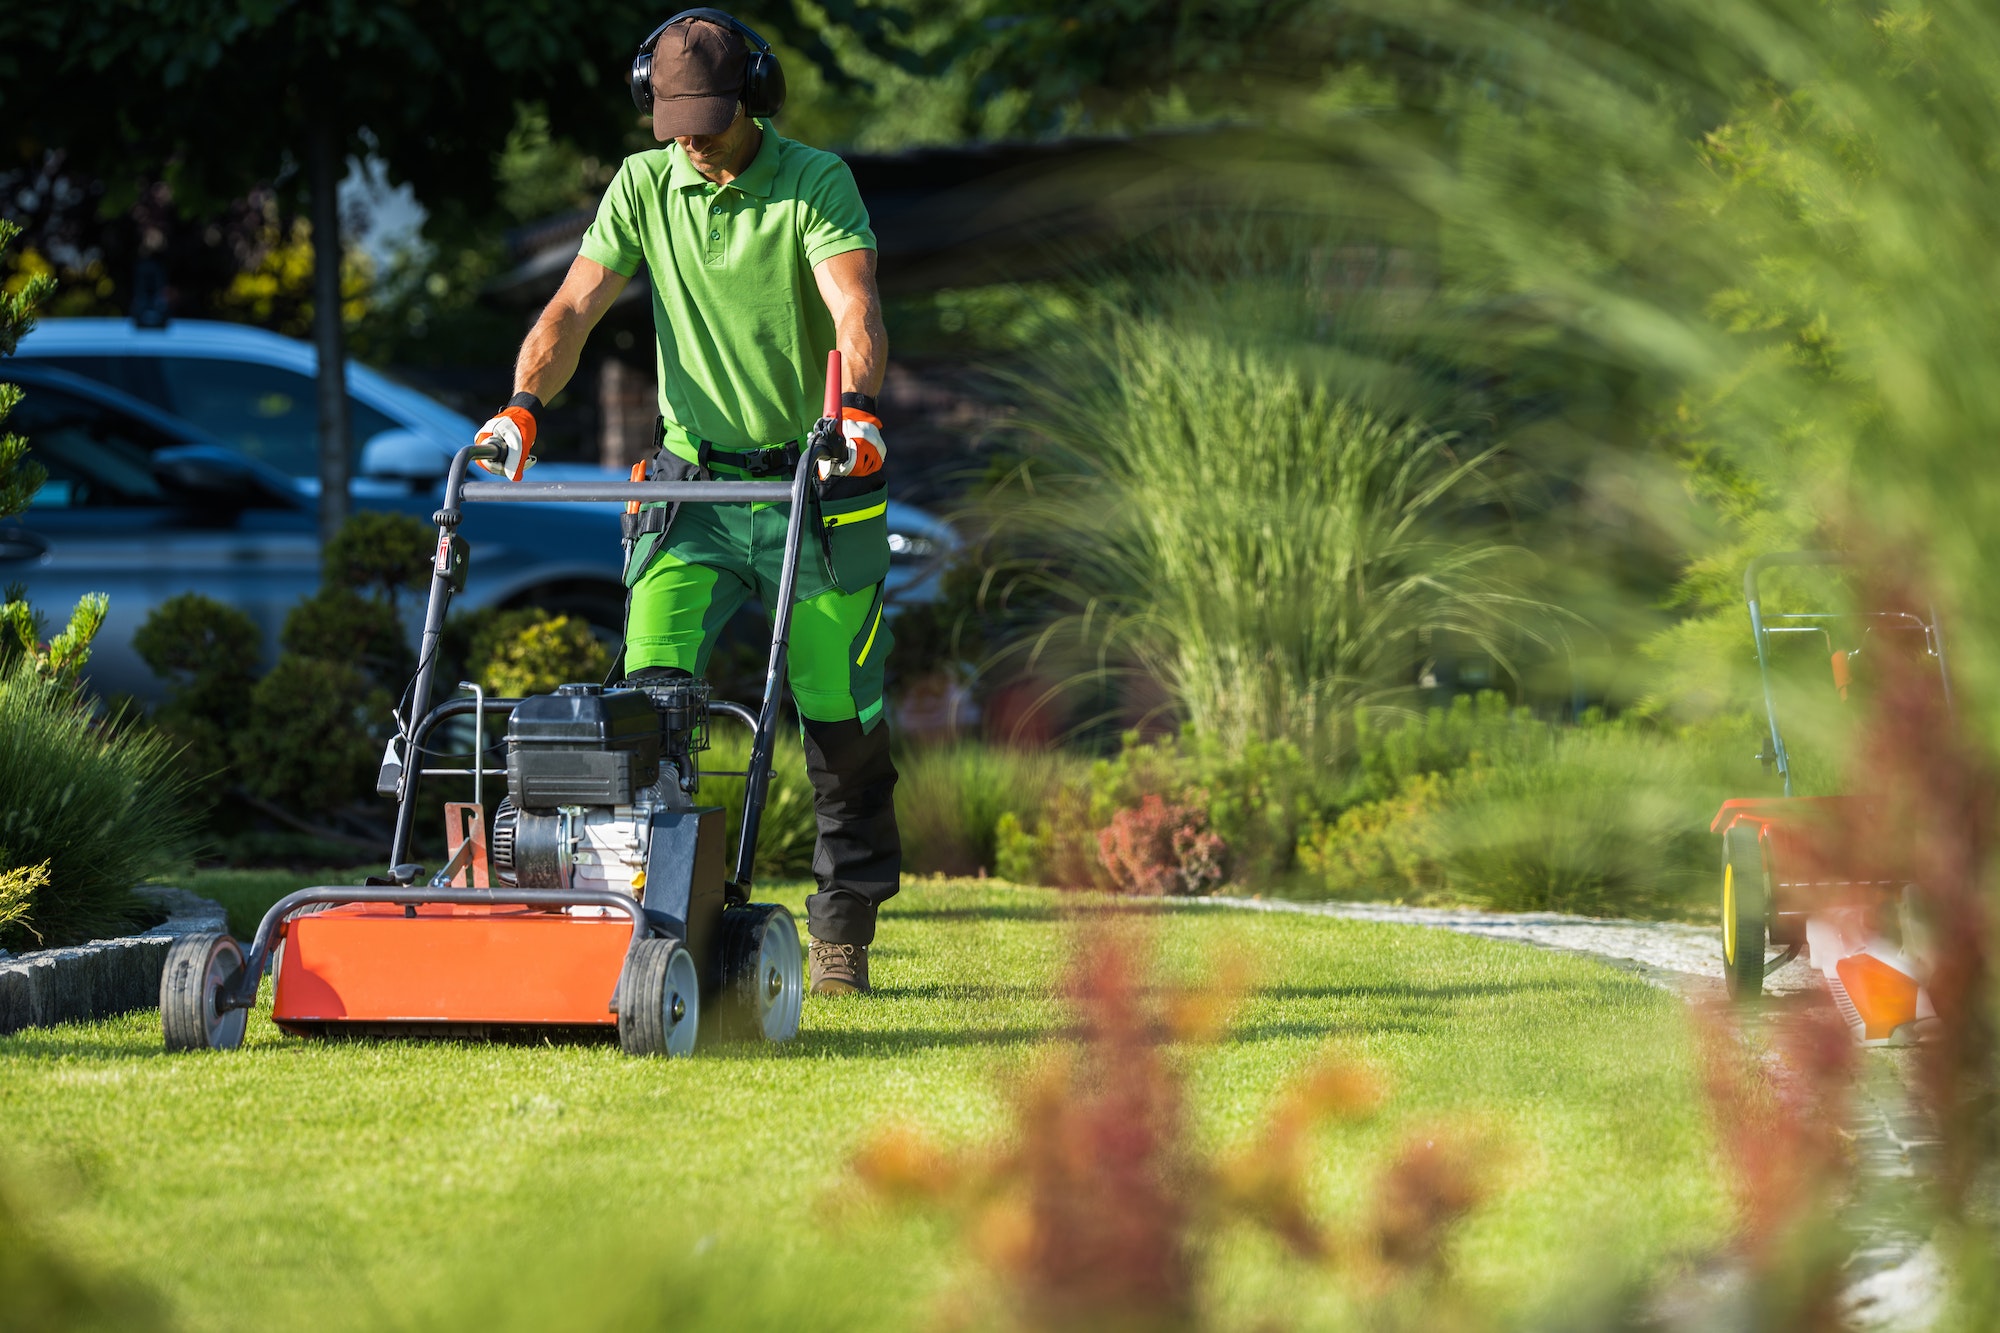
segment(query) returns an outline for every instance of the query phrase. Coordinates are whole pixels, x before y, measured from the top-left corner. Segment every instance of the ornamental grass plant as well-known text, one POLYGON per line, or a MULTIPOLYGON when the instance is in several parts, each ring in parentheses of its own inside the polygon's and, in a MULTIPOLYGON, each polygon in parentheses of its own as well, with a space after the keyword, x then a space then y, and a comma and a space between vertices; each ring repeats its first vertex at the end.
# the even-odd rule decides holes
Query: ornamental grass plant
POLYGON ((1062 348, 1037 420, 1052 446, 994 499, 1001 527, 1027 534, 1043 554, 1040 576, 1065 614, 1024 646, 1029 661, 1046 660, 1078 680, 1106 674, 1140 676, 1166 691, 1161 709, 1236 752, 1257 741, 1290 743, 1315 762, 1340 763, 1351 752, 1356 708, 1406 694, 1435 642, 1445 638, 1504 660, 1530 636, 1546 609, 1529 594, 1533 557, 1510 538, 1506 515, 1513 488, 1496 446, 1342 388, 1297 346, 1250 336, 1184 308, 1174 314, 1109 309, 1062 348))
POLYGON ((174 744, 147 727, 120 727, 95 715, 70 688, 43 680, 31 670, 17 669, 0 680, 0 872, 45 871, 47 882, 34 887, 12 923, 0 924, 0 946, 14 950, 65 945, 123 932, 143 920, 149 908, 132 894, 133 887, 179 867, 192 846, 193 829, 182 798, 183 779, 174 744))

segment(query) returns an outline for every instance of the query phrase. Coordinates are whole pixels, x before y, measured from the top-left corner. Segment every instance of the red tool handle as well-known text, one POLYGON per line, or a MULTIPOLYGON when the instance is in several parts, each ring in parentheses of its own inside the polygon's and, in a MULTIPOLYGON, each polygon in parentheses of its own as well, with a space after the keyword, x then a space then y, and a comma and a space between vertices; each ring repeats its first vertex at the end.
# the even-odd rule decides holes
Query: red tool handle
POLYGON ((828 357, 823 416, 828 419, 838 419, 841 412, 842 370, 841 353, 837 348, 830 351, 828 357))

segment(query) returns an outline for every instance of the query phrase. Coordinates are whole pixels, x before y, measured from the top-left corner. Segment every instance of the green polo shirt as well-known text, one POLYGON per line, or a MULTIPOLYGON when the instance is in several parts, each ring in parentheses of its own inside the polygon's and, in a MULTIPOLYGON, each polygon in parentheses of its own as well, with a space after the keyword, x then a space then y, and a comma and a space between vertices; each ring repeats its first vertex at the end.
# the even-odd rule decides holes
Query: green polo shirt
MULTIPOLYGON (((625 158, 581 244, 581 255, 629 278, 644 263, 651 277, 661 413, 690 436, 734 450, 797 440, 820 414, 827 354, 835 345, 835 326, 814 281, 812 267, 835 254, 876 246, 852 173, 836 155, 782 138, 762 120, 763 142, 747 170, 725 186, 702 177, 677 144, 625 158)), ((669 444, 688 445, 669 429, 669 444)))

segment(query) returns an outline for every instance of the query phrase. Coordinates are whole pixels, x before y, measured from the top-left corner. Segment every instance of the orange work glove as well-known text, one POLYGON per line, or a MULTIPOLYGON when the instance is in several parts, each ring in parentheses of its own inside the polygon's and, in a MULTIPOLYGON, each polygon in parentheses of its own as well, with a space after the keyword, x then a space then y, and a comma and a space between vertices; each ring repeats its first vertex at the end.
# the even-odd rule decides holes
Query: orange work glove
POLYGON ((822 459, 819 464, 820 478, 870 475, 882 469, 886 455, 886 446, 881 433, 881 422, 876 413, 876 404, 873 396, 857 393, 844 393, 841 399, 840 429, 847 446, 846 458, 838 462, 822 459))
POLYGON ((526 470, 535 461, 531 453, 536 438, 537 424, 534 413, 542 407, 540 400, 530 393, 517 393, 503 410, 481 427, 474 440, 478 444, 492 444, 500 450, 497 458, 475 460, 480 468, 510 481, 519 481, 526 470))

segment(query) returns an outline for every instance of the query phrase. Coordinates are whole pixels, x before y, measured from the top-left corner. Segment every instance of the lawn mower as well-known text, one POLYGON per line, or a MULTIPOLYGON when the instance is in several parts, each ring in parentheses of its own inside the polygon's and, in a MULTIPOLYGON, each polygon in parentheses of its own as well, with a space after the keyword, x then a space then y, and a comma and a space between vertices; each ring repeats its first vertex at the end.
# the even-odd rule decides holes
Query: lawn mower
POLYGON ((815 462, 845 451, 838 429, 839 353, 830 356, 824 418, 813 428, 791 481, 466 482, 468 465, 498 451, 475 443, 458 451, 448 472, 416 675, 386 754, 377 792, 398 802, 387 878, 297 890, 270 907, 247 950, 225 932, 186 936, 171 946, 161 981, 161 1020, 168 1049, 232 1049, 240 1045, 267 966, 274 974, 273 1021, 296 1035, 463 1036, 615 1030, 623 1050, 634 1055, 689 1055, 703 1031, 781 1042, 797 1034, 803 997, 802 952, 796 923, 783 906, 749 902, 755 846, 769 780, 804 527, 816 515, 815 462), (451 597, 465 588, 470 550, 457 532, 462 502, 787 503, 790 507, 761 709, 710 699, 707 684, 691 678, 639 689, 575 683, 529 698, 464 697, 430 707, 439 643, 451 597), (445 805, 449 859, 432 877, 408 859, 421 777, 465 775, 465 769, 424 767, 434 733, 468 713, 472 720, 474 801, 445 805), (725 811, 695 803, 711 715, 746 723, 754 735, 746 771, 745 793, 733 874, 725 875, 725 811), (487 768, 486 719, 505 718, 505 768, 487 768), (504 776, 508 790, 487 824, 483 783, 504 776))
POLYGON ((1722 837, 1721 925, 1726 984, 1733 999, 1750 1000, 1762 994, 1764 978, 1805 951, 1857 1040, 1869 1046, 1918 1041, 1937 1019, 1924 983, 1929 968, 1912 908, 1912 847, 1896 845, 1873 796, 1863 795, 1800 797, 1781 721, 1774 655, 1782 636, 1817 637, 1830 665, 1830 680, 1821 676, 1828 698, 1845 702, 1874 659, 1900 653, 1918 655, 1934 669, 1948 710, 1952 691, 1941 629, 1933 608, 1771 613, 1760 604, 1759 577, 1773 566, 1842 566, 1847 557, 1834 552, 1800 551, 1756 557, 1745 570, 1744 588, 1759 665, 1768 732, 1759 757, 1782 782, 1783 796, 1725 800, 1710 827, 1722 837))

